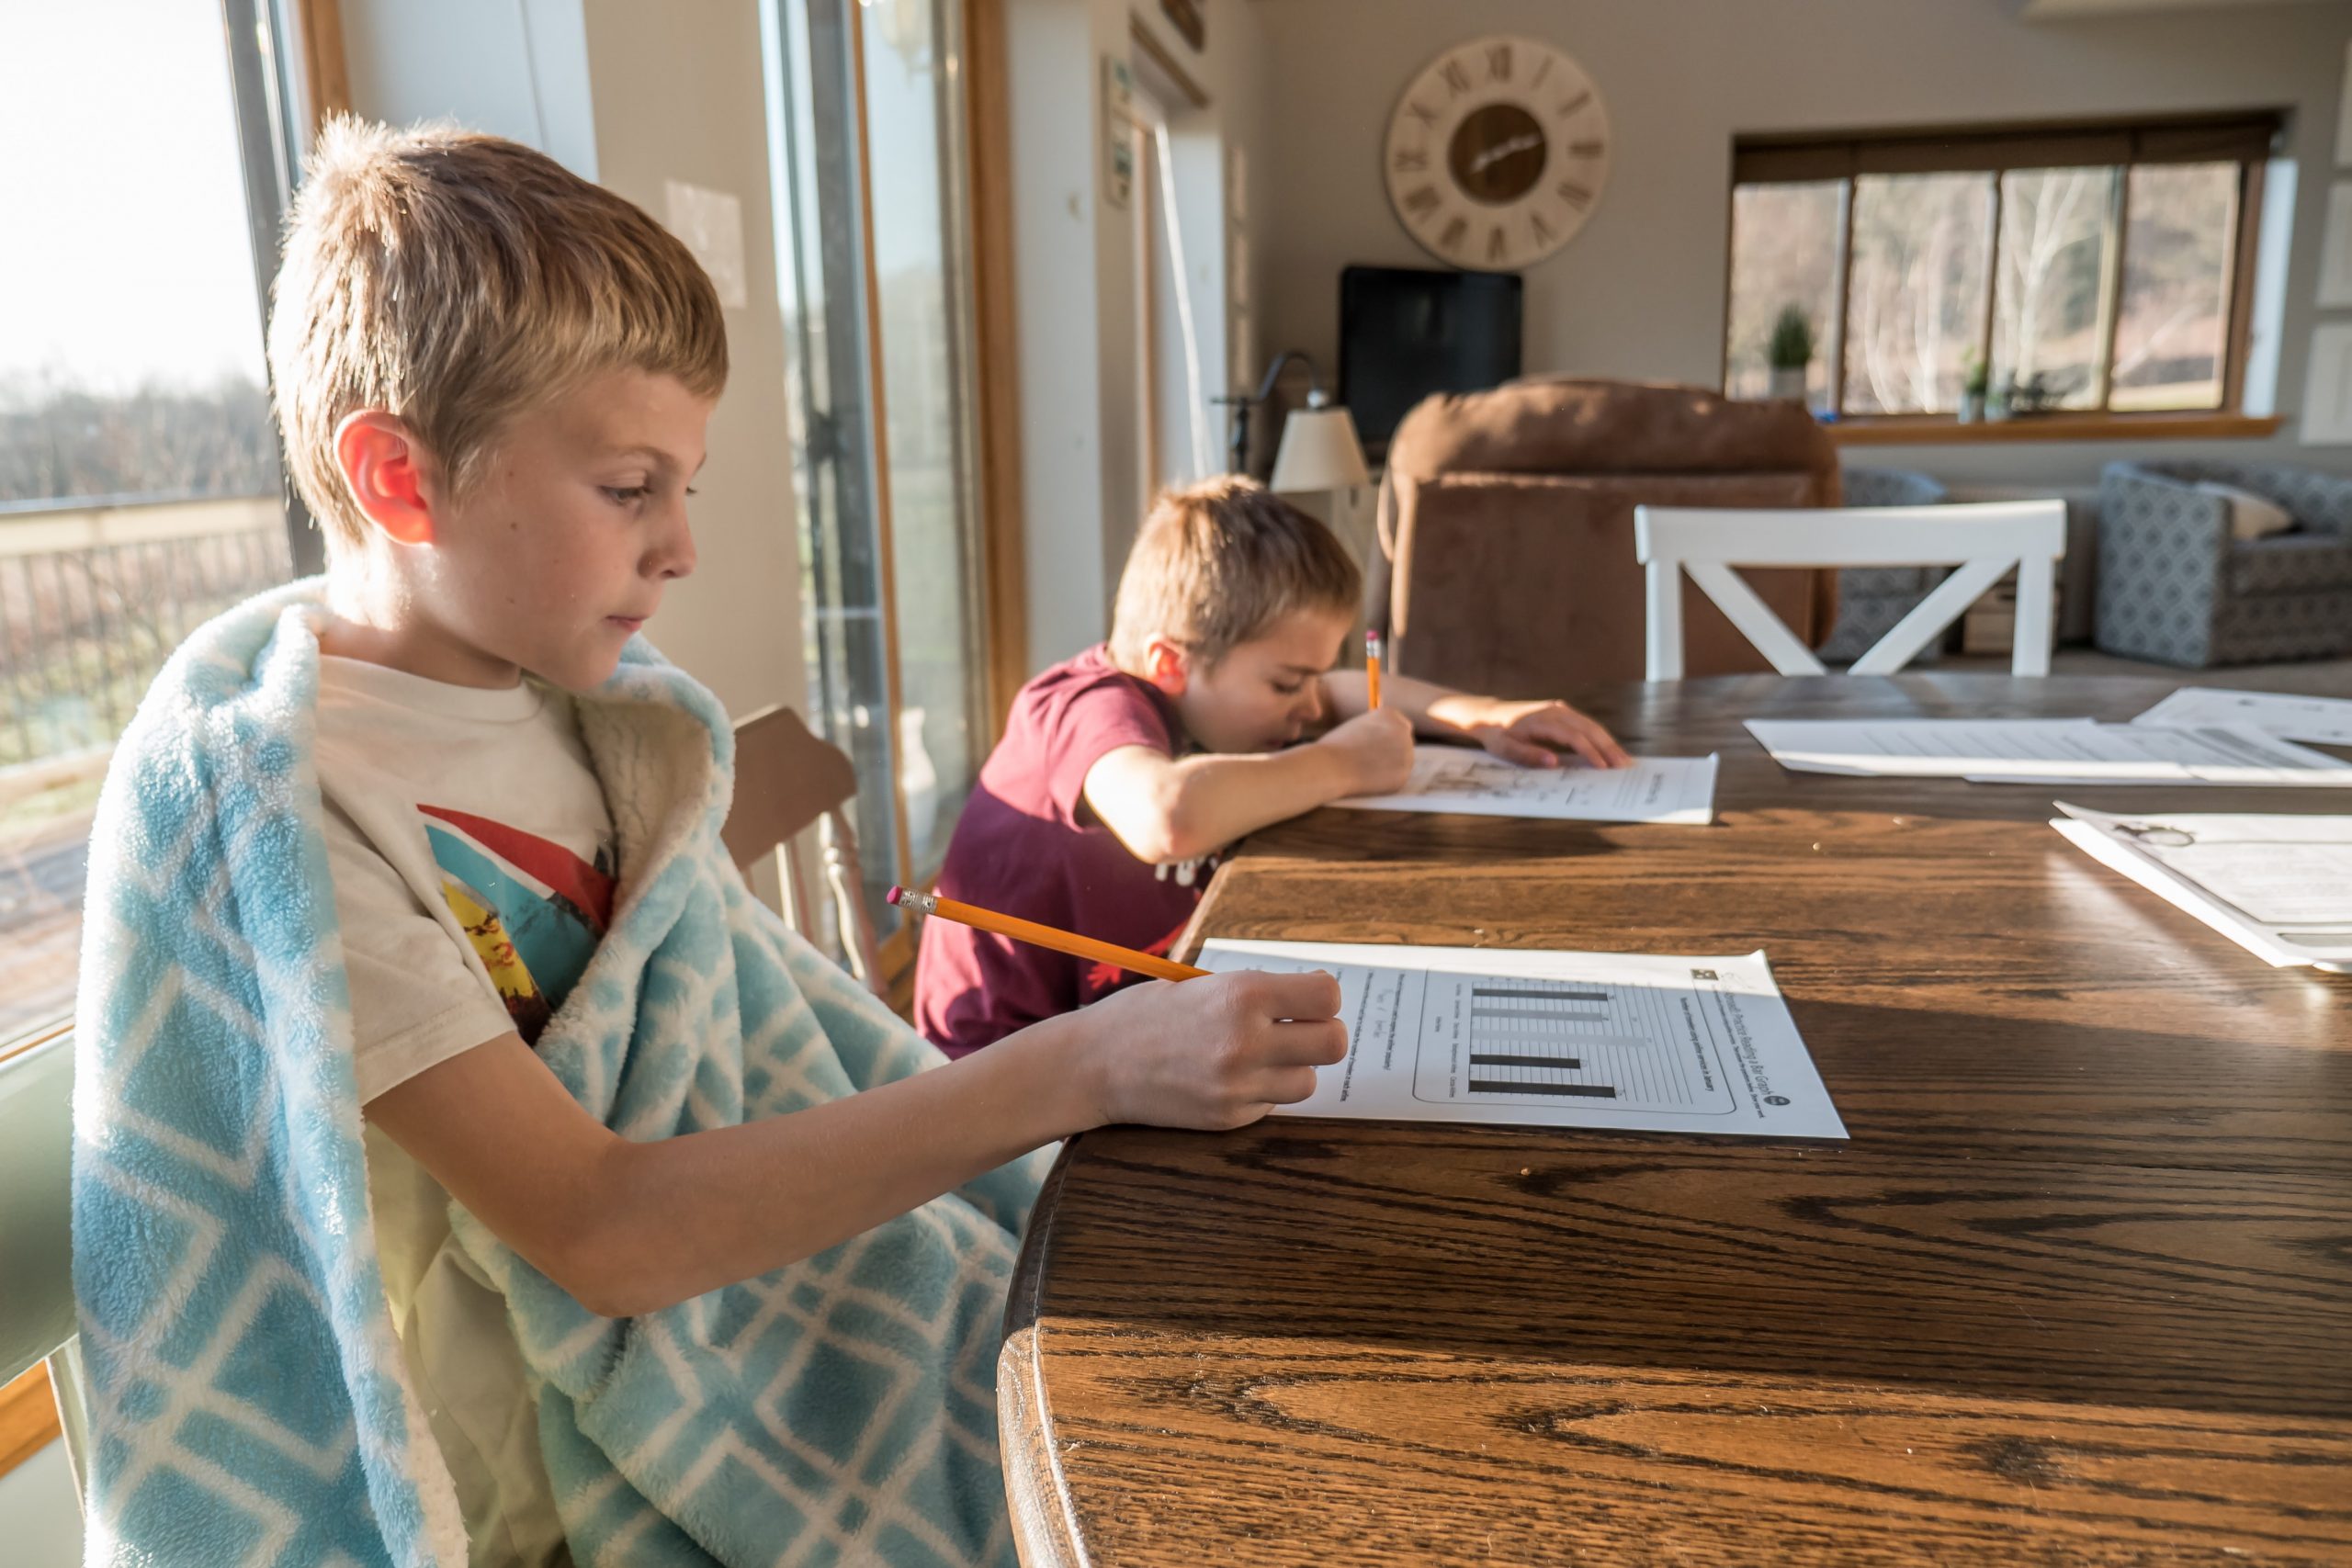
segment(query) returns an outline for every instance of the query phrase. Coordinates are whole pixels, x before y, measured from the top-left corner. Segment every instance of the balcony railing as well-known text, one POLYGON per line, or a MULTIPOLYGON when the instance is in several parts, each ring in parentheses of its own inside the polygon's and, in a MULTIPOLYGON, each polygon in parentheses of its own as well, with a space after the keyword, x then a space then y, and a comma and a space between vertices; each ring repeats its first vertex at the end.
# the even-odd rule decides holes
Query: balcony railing
POLYGON ((70 1010, 90 818, 112 745, 170 652, 202 621, 291 574, 282 507, 275 496, 155 501, 147 498, 0 505, 0 1042, 70 1010))

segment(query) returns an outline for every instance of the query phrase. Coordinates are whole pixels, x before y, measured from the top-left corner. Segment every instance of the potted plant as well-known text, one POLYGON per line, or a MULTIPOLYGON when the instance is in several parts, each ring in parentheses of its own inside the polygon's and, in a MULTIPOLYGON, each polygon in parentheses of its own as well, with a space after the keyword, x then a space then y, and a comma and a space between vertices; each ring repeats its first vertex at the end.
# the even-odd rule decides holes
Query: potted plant
POLYGON ((1770 367, 1770 394, 1773 399, 1805 399, 1808 369, 1814 356, 1815 344, 1811 321, 1800 306, 1789 304, 1779 313, 1770 334, 1767 355, 1770 367))
POLYGON ((1985 418, 1987 394, 1990 381, 1988 366, 1980 355, 1972 351, 1964 363, 1961 399, 1958 416, 1961 423, 1973 423, 1985 418))

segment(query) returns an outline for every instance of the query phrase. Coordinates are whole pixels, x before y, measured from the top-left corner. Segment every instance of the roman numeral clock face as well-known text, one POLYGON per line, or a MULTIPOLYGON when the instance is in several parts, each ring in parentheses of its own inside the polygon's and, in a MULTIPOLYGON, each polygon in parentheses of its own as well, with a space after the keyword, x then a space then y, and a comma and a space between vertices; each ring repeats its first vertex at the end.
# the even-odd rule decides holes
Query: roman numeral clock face
POLYGON ((1600 97, 1583 70, 1565 52, 1526 38, 1488 38, 1463 44, 1434 60, 1408 86, 1392 117, 1384 154, 1388 195, 1401 221, 1425 249, 1453 266, 1489 271, 1516 271, 1555 252, 1577 232, 1593 210, 1606 181, 1610 154, 1610 128, 1600 97))

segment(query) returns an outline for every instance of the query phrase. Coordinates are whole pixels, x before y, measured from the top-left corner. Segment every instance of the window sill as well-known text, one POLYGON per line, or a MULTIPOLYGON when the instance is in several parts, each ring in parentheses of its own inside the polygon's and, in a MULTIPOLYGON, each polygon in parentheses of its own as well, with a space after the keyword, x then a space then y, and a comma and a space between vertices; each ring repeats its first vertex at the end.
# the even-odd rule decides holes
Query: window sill
POLYGON ((2187 413, 2109 414, 2043 414, 1966 423, 1946 417, 1855 419, 1830 423, 1826 428, 1838 446, 1994 444, 2008 442, 2066 441, 2256 439, 2272 435, 2283 423, 2281 417, 2204 412, 2187 413))

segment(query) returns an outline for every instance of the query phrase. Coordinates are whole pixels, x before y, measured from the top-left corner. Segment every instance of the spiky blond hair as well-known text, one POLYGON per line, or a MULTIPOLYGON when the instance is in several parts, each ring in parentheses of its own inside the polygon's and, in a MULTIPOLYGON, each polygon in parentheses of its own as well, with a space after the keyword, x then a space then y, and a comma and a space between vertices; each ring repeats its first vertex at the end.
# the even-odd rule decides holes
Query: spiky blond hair
POLYGON ((351 412, 374 408, 400 418, 462 493, 512 417, 604 371, 627 367, 673 376, 698 396, 717 397, 727 378, 728 358, 721 309, 709 279, 684 245, 634 204, 575 175, 542 153, 507 140, 437 124, 400 130, 344 116, 324 126, 292 210, 274 297, 268 347, 274 394, 294 484, 332 540, 356 541, 365 526, 335 464, 334 430, 351 412))
POLYGON ((1263 633, 1278 616, 1301 608, 1352 613, 1362 593, 1362 572, 1329 527, 1248 478, 1227 474, 1160 494, 1142 525, 1122 575, 1115 601, 1111 643, 1114 657, 1124 668, 1141 669, 1151 639, 1163 636, 1187 648, 1211 666, 1234 647, 1263 633))

